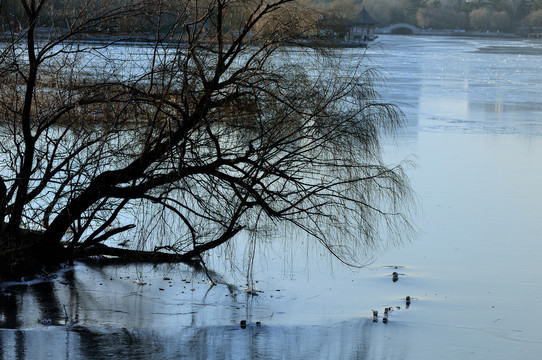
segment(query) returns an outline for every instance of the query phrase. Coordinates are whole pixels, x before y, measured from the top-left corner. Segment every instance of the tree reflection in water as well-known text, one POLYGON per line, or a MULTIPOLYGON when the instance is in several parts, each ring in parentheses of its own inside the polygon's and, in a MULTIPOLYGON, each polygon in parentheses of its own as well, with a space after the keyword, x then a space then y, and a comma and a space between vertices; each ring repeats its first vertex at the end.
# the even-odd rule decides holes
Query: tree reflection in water
POLYGON ((269 325, 249 326, 245 329, 233 325, 225 326, 180 329, 173 332, 162 333, 147 329, 130 330, 126 329, 95 329, 78 326, 57 326, 42 330, 0 330, 0 349, 5 359, 55 358, 78 359, 171 359, 175 358, 202 359, 234 359, 257 358, 269 359, 288 358, 294 359, 298 358, 327 359, 331 358, 372 359, 375 353, 371 345, 374 326, 368 319, 360 319, 326 327, 313 326, 286 327, 269 325))
MULTIPOLYGON (((399 323, 373 324, 371 318, 365 317, 326 325, 286 324, 269 314, 275 300, 267 293, 256 296, 246 295, 241 288, 238 296, 231 296, 232 284, 219 284, 209 290, 204 273, 188 268, 154 268, 150 265, 141 265, 140 271, 148 285, 137 285, 132 275, 137 272, 124 266, 92 266, 78 264, 76 268, 64 271, 55 280, 5 287, 0 296, 0 352, 3 359, 57 358, 76 359, 128 359, 179 358, 205 359, 254 358, 310 358, 314 359, 341 358, 369 359, 374 357, 387 358, 382 341, 393 327, 400 327, 399 323), (244 330, 239 324, 239 319, 246 319, 248 325, 244 330)), ((285 317, 295 309, 284 309, 285 317)))

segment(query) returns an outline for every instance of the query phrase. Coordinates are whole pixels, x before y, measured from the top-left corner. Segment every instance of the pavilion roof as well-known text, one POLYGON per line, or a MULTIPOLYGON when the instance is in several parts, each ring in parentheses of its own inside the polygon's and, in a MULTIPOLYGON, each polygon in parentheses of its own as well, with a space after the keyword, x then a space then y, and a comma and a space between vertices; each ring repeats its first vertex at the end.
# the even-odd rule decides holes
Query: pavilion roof
POLYGON ((377 24, 377 20, 376 22, 368 13, 365 9, 364 7, 359 14, 357 16, 352 22, 355 24, 367 24, 371 25, 377 24))

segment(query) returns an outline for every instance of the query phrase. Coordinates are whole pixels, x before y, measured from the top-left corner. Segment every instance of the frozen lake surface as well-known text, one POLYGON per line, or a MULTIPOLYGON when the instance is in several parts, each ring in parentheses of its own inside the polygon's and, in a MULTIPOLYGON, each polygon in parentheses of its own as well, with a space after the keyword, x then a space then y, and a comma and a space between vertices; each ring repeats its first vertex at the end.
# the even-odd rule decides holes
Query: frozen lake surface
MULTIPOLYGON (((419 215, 415 220, 420 232, 411 243, 387 246, 371 254, 370 263, 362 269, 349 269, 329 259, 322 248, 277 242, 259 249, 253 270, 257 296, 247 295, 242 271, 228 268, 225 252, 216 253, 208 264, 217 274, 218 285, 211 288, 205 275, 186 266, 112 265, 79 264, 58 274, 54 280, 10 286, 3 284, 0 302, 0 359, 169 359, 173 358, 226 359, 539 359, 542 348, 542 283, 542 220, 542 41, 431 37, 383 36, 368 50, 367 61, 380 67, 389 80, 382 92, 385 101, 399 104, 407 116, 408 127, 399 139, 386 145, 386 157, 391 163, 411 156, 419 165, 408 172, 420 203, 419 215), (385 325, 381 320, 386 306, 394 309, 385 325), (379 310, 379 322, 373 323, 372 310, 379 310), (394 283, 392 273, 397 271, 399 280, 394 283), (240 327, 240 320, 247 320, 247 328, 240 327), (407 310, 406 295, 412 298, 407 310)), ((354 58, 363 51, 349 50, 354 58)))

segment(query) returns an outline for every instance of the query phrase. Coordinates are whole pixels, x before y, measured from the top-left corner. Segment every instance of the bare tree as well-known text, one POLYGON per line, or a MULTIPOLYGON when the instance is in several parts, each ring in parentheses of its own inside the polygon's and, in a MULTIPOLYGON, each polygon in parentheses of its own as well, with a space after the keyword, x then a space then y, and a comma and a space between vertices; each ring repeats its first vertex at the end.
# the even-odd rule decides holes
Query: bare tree
MULTIPOLYGON (((367 247, 382 237, 386 229, 400 238, 409 232, 408 207, 410 189, 401 164, 389 167, 381 160, 380 139, 383 133, 393 133, 401 124, 400 112, 392 105, 380 102, 373 81, 377 74, 359 61, 302 46, 292 47, 302 32, 292 13, 297 7, 293 0, 240 0, 170 1, 140 0, 108 1, 84 0, 62 7, 49 0, 20 0, 27 22, 4 33, 4 43, 0 58, 0 137, 0 174, 5 184, 2 200, 1 260, 15 270, 29 256, 38 263, 99 254, 172 261, 189 261, 233 238, 241 231, 256 231, 264 226, 290 224, 308 234, 342 261, 355 266, 367 247), (143 234, 144 240, 125 247, 116 246, 120 233, 132 237, 143 234), (287 14, 280 22, 276 15, 287 14)), ((305 18, 304 27, 313 25, 305 18)))

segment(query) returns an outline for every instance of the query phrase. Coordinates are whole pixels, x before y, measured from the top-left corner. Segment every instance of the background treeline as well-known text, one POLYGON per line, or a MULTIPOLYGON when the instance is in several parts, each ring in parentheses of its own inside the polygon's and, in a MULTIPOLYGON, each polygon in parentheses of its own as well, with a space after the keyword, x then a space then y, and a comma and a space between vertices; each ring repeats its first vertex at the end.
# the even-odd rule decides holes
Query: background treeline
POLYGON ((378 21, 380 26, 384 26, 396 23, 408 23, 426 28, 445 29, 463 29, 475 31, 490 31, 513 32, 520 26, 542 26, 542 0, 334 0, 330 1, 324 0, 319 0, 335 11, 339 11, 346 17, 357 14, 361 8, 365 7, 372 17, 378 21))
MULTIPOLYGON (((35 0, 35 4, 44 4, 40 11, 40 17, 36 19, 38 29, 43 28, 69 28, 80 22, 81 14, 93 9, 95 18, 103 18, 87 28, 87 32, 109 33, 109 34, 130 32, 134 31, 141 32, 153 32, 159 29, 168 30, 177 20, 179 11, 187 12, 187 5, 192 0, 168 0, 155 3, 147 1, 135 0, 51 0, 39 1, 35 0), (115 17, 107 16, 108 13, 122 12, 122 9, 137 8, 141 10, 128 17, 115 17)), ((28 19, 21 1, 13 0, 0 0, 0 27, 5 30, 16 30, 26 28, 28 19)), ((189 14, 196 18, 198 14, 189 14)), ((34 1, 28 0, 29 5, 34 1)))
MULTIPOLYGON (((299 1, 297 17, 308 16, 314 20, 316 14, 326 14, 331 17, 348 19, 356 16, 363 7, 383 26, 395 23, 408 23, 426 28, 445 29, 463 29, 477 31, 491 31, 512 32, 520 26, 542 26, 542 0, 305 0, 299 1)), ((48 16, 42 18, 40 26, 62 27, 70 13, 77 14, 77 8, 86 5, 89 0, 51 0, 46 2, 45 11, 48 16)), ((153 21, 151 12, 146 19, 120 19, 102 24, 94 30, 101 32, 131 31, 137 23, 137 31, 155 31, 157 24, 167 29, 170 25, 164 11, 159 21, 153 21)), ((24 11, 19 1, 9 0, 0 0, 0 20, 3 28, 24 27, 24 11)), ((161 2, 162 6, 169 7, 169 11, 174 13, 180 2, 185 2, 191 0, 172 0, 161 2)), ((122 6, 132 0, 110 0, 107 5, 122 6)), ((238 9, 240 15, 244 9, 238 9)), ((172 16, 171 21, 176 18, 172 16)))
MULTIPOLYGON (((41 29, 60 28, 67 29, 78 23, 78 19, 81 13, 90 9, 104 14, 93 14, 97 18, 102 17, 107 20, 97 22, 92 26, 86 27, 88 33, 116 34, 121 33, 125 34, 134 32, 141 33, 171 32, 171 29, 183 26, 204 28, 216 26, 211 20, 202 22, 203 16, 207 11, 214 11, 215 3, 211 0, 164 0, 158 1, 138 0, 36 0, 36 4, 44 1, 44 7, 40 12, 41 16, 37 19, 38 33, 41 29), (113 12, 121 11, 132 7, 143 8, 131 17, 112 18, 106 14, 113 12)), ((324 4, 317 4, 311 0, 294 0, 289 4, 275 11, 264 24, 257 23, 252 31, 266 31, 265 27, 273 31, 278 27, 283 28, 287 25, 291 32, 314 31, 315 25, 323 16, 321 11, 327 9, 328 5, 324 4)), ((225 31, 234 31, 243 26, 251 12, 261 4, 259 0, 229 0, 228 5, 228 11, 222 25, 225 31)), ((16 0, 0 0, 0 29, 7 30, 17 30, 26 28, 28 20, 21 2, 16 0)))

